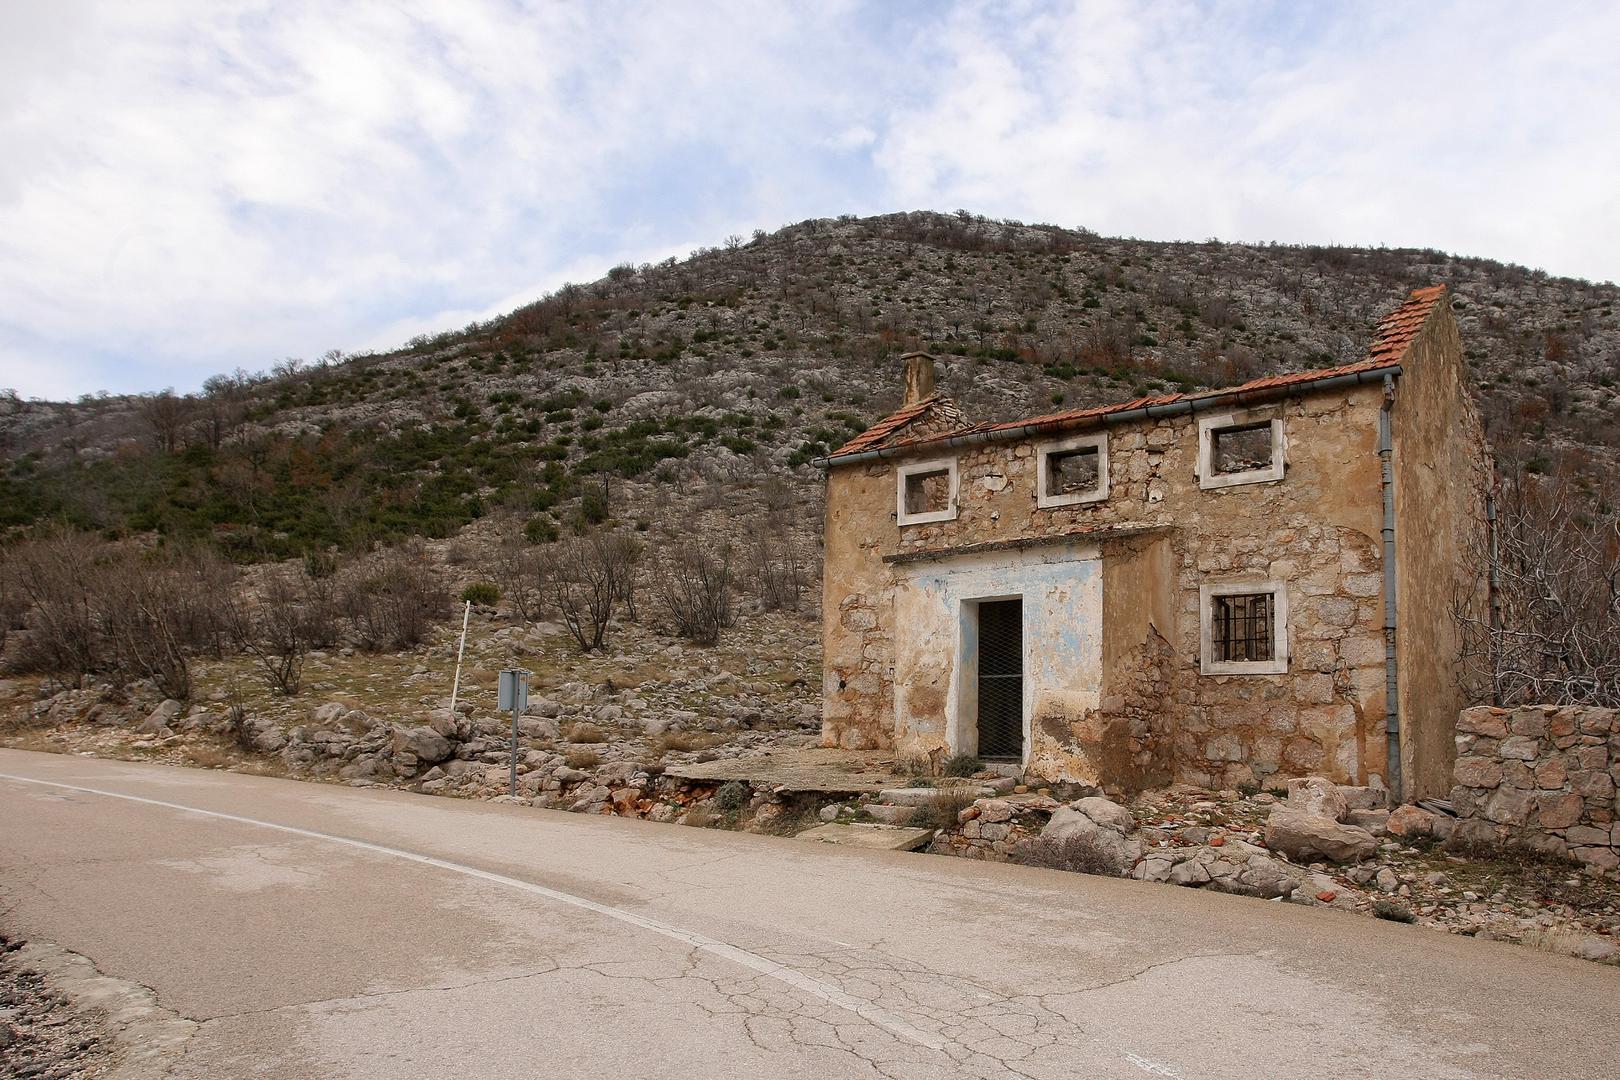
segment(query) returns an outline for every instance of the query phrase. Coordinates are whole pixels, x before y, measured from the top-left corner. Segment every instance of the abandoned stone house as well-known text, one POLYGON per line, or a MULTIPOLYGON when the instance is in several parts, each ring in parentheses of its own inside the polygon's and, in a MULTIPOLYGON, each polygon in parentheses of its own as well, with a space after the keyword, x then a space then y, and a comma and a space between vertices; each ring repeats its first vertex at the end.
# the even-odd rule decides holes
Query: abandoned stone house
POLYGON ((1444 285, 1418 290, 1380 324, 1366 358, 1342 367, 1271 377, 1213 392, 1159 396, 1005 423, 971 424, 934 387, 934 359, 908 354, 903 407, 826 457, 823 744, 934 761, 959 753, 1020 765, 1027 775, 1127 792, 1176 781, 1226 788, 1315 772, 1347 783, 1385 783, 1408 800, 1448 793, 1456 717, 1468 703, 1454 603, 1476 609, 1486 601, 1466 558, 1483 534, 1489 465, 1480 423, 1466 393, 1460 340, 1444 285))

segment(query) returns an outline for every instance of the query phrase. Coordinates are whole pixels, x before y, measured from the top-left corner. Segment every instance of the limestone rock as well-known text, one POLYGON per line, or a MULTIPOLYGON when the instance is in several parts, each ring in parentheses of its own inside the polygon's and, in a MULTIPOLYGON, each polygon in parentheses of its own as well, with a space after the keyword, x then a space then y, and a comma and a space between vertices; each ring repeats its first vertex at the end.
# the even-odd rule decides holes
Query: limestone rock
POLYGON ((166 737, 173 734, 169 724, 178 716, 183 707, 179 701, 169 698, 156 707, 142 722, 136 730, 142 734, 150 734, 166 737))
POLYGON ((450 741, 431 727, 425 725, 411 728, 396 727, 393 732, 392 745, 396 759, 409 755, 414 757, 417 761, 428 764, 436 764, 452 756, 453 747, 450 741))
POLYGON ((1308 776, 1288 780, 1286 805, 1291 809, 1307 814, 1317 815, 1328 818, 1335 822, 1344 822, 1349 809, 1349 803, 1334 782, 1322 776, 1308 776))
MULTIPOLYGON (((1129 810, 1104 798, 1092 796, 1058 808, 1041 832, 1042 839, 1063 840, 1077 836, 1085 838, 1117 868, 1116 873, 1123 875, 1129 871, 1142 856, 1142 847, 1134 817, 1129 810)), ((994 800, 984 806, 996 805, 994 800)), ((987 811, 985 820, 991 820, 987 811)))
POLYGON ((1434 814, 1417 806, 1408 804, 1399 807, 1391 812, 1385 824, 1385 829, 1391 836, 1410 839, 1435 835, 1434 814))
POLYGON ((1358 861, 1371 855, 1377 848, 1377 841, 1367 830, 1351 825, 1344 825, 1325 815, 1307 813, 1287 804, 1274 807, 1267 823, 1265 837, 1267 847, 1298 862, 1309 862, 1320 858, 1338 862, 1358 861))

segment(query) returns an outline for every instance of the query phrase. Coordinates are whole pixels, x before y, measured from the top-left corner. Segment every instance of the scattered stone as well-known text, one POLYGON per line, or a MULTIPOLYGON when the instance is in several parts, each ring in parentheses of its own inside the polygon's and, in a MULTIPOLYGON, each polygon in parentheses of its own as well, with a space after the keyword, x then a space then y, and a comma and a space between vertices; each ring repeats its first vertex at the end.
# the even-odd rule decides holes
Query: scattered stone
POLYGON ((1274 807, 1267 822, 1265 833, 1266 846, 1302 863, 1321 858, 1336 862, 1352 862, 1367 858, 1377 849, 1377 840, 1366 830, 1355 826, 1341 824, 1328 816, 1299 811, 1291 803, 1274 807))

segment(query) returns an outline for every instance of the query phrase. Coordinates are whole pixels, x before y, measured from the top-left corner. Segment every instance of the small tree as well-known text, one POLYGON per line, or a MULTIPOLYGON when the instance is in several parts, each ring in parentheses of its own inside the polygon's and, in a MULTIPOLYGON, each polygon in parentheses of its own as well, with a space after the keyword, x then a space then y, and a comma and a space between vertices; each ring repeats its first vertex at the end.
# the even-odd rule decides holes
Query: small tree
POLYGON ((1512 469, 1497 487, 1495 553, 1486 540, 1472 554, 1473 568, 1480 581, 1494 581, 1492 611, 1487 617, 1476 616, 1460 596, 1453 611, 1463 630, 1465 667, 1485 686, 1489 686, 1492 700, 1502 704, 1583 704, 1620 708, 1620 486, 1593 492, 1583 469, 1556 470, 1553 475, 1538 475, 1526 469, 1512 469))
POLYGON ((654 582, 661 607, 677 635, 701 645, 713 645, 718 639, 720 630, 732 624, 731 594, 732 590, 731 548, 728 542, 717 549, 708 548, 687 540, 678 545, 660 560, 654 582))
POLYGON ((582 651, 589 652, 603 648, 610 621, 622 596, 624 578, 632 571, 635 555, 633 548, 609 534, 595 530, 557 545, 557 557, 551 565, 548 579, 549 593, 563 621, 582 651))
POLYGON ((230 603, 230 623, 235 641, 257 664, 271 689, 288 696, 297 694, 301 686, 302 667, 314 636, 318 617, 310 609, 311 592, 302 572, 279 567, 267 575, 256 601, 234 594, 230 603))

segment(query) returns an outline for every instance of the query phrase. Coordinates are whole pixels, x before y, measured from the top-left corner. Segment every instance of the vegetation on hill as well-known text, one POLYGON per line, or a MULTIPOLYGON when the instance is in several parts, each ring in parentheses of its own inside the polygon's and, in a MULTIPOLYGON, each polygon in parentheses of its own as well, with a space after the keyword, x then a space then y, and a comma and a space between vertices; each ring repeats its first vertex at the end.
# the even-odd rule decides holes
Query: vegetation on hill
POLYGON ((442 537, 491 512, 517 516, 540 542, 607 519, 655 519, 694 486, 756 492, 768 477, 813 500, 814 459, 893 407, 900 391, 892 356, 920 346, 942 358, 942 385, 975 417, 1005 417, 1162 391, 1223 385, 1269 372, 1333 364, 1360 356, 1377 318, 1417 284, 1450 283, 1476 389, 1495 443, 1532 470, 1586 470, 1620 446, 1620 289, 1432 251, 1142 241, 958 215, 915 214, 813 220, 655 265, 621 266, 593 284, 569 287, 497 320, 414 341, 395 353, 279 363, 271 374, 216 376, 198 394, 84 398, 75 403, 0 400, 0 527, 14 531, 55 520, 116 536, 146 533, 211 542, 239 561, 273 559, 420 536, 442 537))

